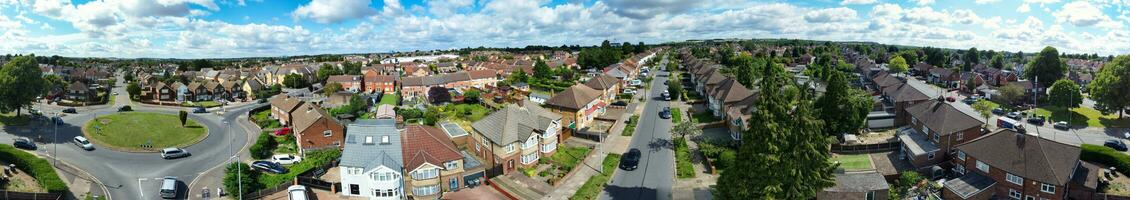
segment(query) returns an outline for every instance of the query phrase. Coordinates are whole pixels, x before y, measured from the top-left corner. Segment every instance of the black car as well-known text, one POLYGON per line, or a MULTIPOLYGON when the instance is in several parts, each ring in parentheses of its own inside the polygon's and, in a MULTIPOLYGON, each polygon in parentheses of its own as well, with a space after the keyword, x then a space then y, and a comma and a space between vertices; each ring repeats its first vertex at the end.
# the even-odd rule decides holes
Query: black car
POLYGON ((118 109, 118 112, 123 112, 132 111, 132 110, 131 106, 127 105, 123 106, 118 109))
POLYGON ((976 98, 970 97, 971 98, 966 98, 962 100, 963 103, 968 104, 972 104, 976 102, 977 100, 976 98))
POLYGON ((1000 108, 995 108, 992 110, 992 114, 999 115, 1004 115, 1006 113, 1004 109, 1000 108))
POLYGON ((621 162, 619 167, 624 170, 629 171, 631 171, 637 169, 638 167, 639 160, 641 156, 641 152, 637 149, 633 148, 623 155, 621 162))
POLYGON ((661 118, 665 119, 669 119, 673 116, 672 115, 671 111, 669 107, 665 107, 659 114, 661 118))
POLYGON ((13 146, 17 147, 18 148, 30 150, 35 150, 37 149, 37 145, 29 139, 27 138, 15 138, 14 141, 13 146))
POLYGON ((1028 118, 1027 121, 1029 123, 1034 124, 1039 126, 1043 126, 1044 125, 1046 120, 1044 116, 1038 116, 1034 115, 1034 116, 1028 118))
POLYGON ((1053 124, 1053 126, 1054 128, 1064 130, 1068 130, 1070 127, 1067 122, 1064 121, 1060 121, 1053 124))
POLYGON ((1111 139, 1113 140, 1108 140, 1104 142, 1104 146, 1106 146, 1119 151, 1127 151, 1127 145, 1123 142, 1121 140, 1111 139))
POLYGON ((627 103, 623 101, 616 101, 618 102, 614 102, 609 105, 616 106, 627 106, 627 103))
POLYGON ((64 113, 69 113, 73 114, 77 113, 77 110, 74 108, 66 108, 61 111, 64 113))
POLYGON ((207 110, 203 107, 197 107, 193 109, 193 113, 207 113, 207 110))
POLYGON ((254 169, 276 174, 283 174, 288 172, 288 170, 280 165, 276 163, 268 161, 255 161, 251 163, 251 167, 254 169))

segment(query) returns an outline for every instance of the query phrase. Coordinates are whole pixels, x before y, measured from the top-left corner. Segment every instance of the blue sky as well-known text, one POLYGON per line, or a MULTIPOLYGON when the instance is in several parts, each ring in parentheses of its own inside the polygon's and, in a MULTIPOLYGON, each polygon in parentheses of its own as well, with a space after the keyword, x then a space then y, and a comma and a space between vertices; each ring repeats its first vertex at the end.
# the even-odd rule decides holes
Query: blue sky
POLYGON ((426 50, 484 46, 493 47, 519 47, 529 45, 596 44, 603 40, 653 43, 712 38, 791 38, 844 41, 869 41, 893 44, 1033 52, 1045 46, 1052 46, 1069 53, 1130 54, 1130 1, 1112 0, 1073 1, 1055 0, 827 0, 775 1, 707 0, 339 0, 0 0, 0 42, 0 54, 26 54, 101 57, 213 58, 426 50))

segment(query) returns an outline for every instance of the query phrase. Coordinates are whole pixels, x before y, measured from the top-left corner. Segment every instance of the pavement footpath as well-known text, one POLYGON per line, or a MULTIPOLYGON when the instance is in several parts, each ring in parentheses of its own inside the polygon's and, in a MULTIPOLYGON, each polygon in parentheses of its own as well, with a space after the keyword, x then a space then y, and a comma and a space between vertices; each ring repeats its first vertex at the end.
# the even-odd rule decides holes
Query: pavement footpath
MULTIPOLYGON (((225 167, 230 161, 223 164, 215 166, 206 171, 200 173, 198 177, 187 185, 190 191, 201 191, 192 194, 188 194, 189 200, 218 199, 222 199, 217 192, 217 188, 223 188, 223 178, 226 171, 225 167), (209 196, 204 198, 202 191, 208 190, 209 196)), ((237 122, 232 126, 237 126, 244 129, 248 143, 239 149, 237 154, 240 160, 236 162, 248 162, 252 160, 249 151, 247 150, 262 132, 259 127, 248 120, 248 114, 243 114, 235 118, 237 122)), ((232 199, 230 191, 223 191, 227 193, 226 199, 232 199)))

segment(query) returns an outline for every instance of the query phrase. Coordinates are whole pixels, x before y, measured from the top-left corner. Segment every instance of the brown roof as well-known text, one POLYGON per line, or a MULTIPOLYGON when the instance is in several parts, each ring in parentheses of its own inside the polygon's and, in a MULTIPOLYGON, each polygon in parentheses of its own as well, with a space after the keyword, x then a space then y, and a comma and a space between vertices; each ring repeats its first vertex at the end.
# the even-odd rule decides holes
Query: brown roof
POLYGON ((967 155, 994 167, 1020 177, 1030 180, 1057 185, 1065 185, 1069 180, 1079 162, 1080 148, 1033 135, 1017 133, 1006 129, 1002 129, 995 132, 975 139, 955 147, 967 155))
POLYGON ((218 87, 221 86, 215 81, 210 81, 206 83, 205 82, 204 87, 209 90, 213 90, 218 87))
POLYGON ((980 119, 965 112, 960 111, 958 108, 948 102, 940 100, 933 100, 916 104, 906 109, 908 113, 919 121, 919 123, 924 123, 930 130, 935 131, 943 135, 978 127, 984 124, 980 119))
POLYGON ((425 86, 423 82, 423 77, 404 77, 401 84, 404 86, 425 86))
POLYGON ((721 100, 723 104, 725 104, 737 102, 747 98, 753 96, 753 92, 742 85, 735 79, 727 77, 716 88, 711 94, 714 98, 721 100))
POLYGON ((619 81, 619 79, 605 74, 601 74, 597 76, 592 78, 583 84, 593 89, 600 90, 606 90, 611 88, 615 86, 619 81))
POLYGON ((579 110, 589 103, 598 98, 601 94, 601 92, 584 85, 578 84, 572 86, 564 91, 555 95, 545 102, 548 105, 552 105, 558 107, 566 108, 575 110, 579 110))
POLYGON ((329 76, 327 79, 327 83, 331 83, 335 82, 340 83, 355 82, 359 82, 361 81, 361 77, 357 75, 332 75, 334 76, 329 76))
POLYGON ((332 123, 336 123, 336 120, 333 119, 328 112, 327 112, 319 106, 311 103, 304 103, 291 113, 294 130, 297 133, 304 132, 313 125, 320 119, 324 118, 332 123))
POLYGON ((276 95, 270 99, 270 102, 273 107, 277 107, 287 112, 295 110, 299 105, 304 104, 304 102, 295 97, 291 97, 288 95, 282 94, 284 95, 276 95))
POLYGON ((452 142, 444 132, 438 128, 430 126, 416 125, 410 125, 405 128, 404 134, 401 135, 401 139, 403 151, 404 165, 405 169, 409 171, 413 171, 425 163, 429 163, 443 168, 443 163, 462 159, 462 156, 452 142))
POLYGON ((190 92, 194 92, 199 88, 203 86, 204 85, 196 81, 193 81, 187 85, 187 89, 188 88, 190 92))
POLYGON ((466 71, 472 80, 477 79, 484 79, 493 78, 497 76, 497 71, 491 70, 474 70, 470 71, 466 71))

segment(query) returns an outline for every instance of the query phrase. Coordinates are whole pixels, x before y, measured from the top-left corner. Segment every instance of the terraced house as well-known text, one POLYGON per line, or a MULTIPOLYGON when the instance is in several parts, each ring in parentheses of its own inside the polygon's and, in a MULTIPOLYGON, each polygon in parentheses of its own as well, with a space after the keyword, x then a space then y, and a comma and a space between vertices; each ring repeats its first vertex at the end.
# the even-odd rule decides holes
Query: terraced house
POLYGON ((561 128, 560 123, 562 116, 535 105, 527 103, 523 105, 509 105, 505 108, 491 114, 472 124, 474 143, 474 150, 478 155, 486 160, 486 165, 492 170, 491 175, 499 175, 513 172, 519 167, 525 167, 535 165, 540 158, 555 153, 558 143, 558 134, 561 128))

